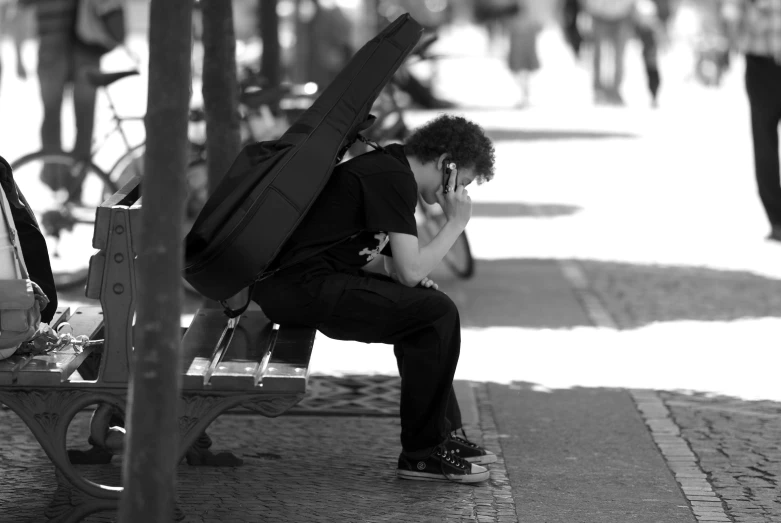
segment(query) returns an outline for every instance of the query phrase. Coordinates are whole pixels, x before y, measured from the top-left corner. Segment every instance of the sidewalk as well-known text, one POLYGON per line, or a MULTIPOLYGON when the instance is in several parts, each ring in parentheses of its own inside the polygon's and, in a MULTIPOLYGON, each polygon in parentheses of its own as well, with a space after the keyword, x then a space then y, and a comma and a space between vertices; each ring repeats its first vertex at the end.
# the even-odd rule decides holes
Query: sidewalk
MULTIPOLYGON (((725 516, 725 503, 737 503, 718 496, 691 458, 686 442, 675 436, 674 424, 660 420, 666 410, 654 392, 605 389, 577 389, 552 392, 524 383, 509 385, 457 382, 468 435, 500 457, 491 467, 491 481, 474 486, 402 481, 395 477, 394 469, 398 451, 398 419, 378 411, 379 416, 287 415, 270 420, 254 414, 230 414, 220 417, 209 429, 217 450, 230 450, 246 460, 243 467, 226 469, 179 466, 178 502, 188 522, 369 522, 626 523, 662 523, 752 521, 774 521, 725 516)), ((3 523, 40 522, 55 490, 53 468, 25 426, 9 410, 0 411, 6 444, 0 451, 2 501, 0 519, 3 523)), ((116 458, 111 465, 80 467, 88 478, 112 484, 118 482, 122 459, 116 458)), ((115 514, 101 513, 86 519, 90 522, 114 522, 115 514)), ((77 418, 75 429, 86 429, 87 415, 77 418)), ((740 514, 757 507, 747 502, 737 509, 740 514)))
MULTIPOLYGON (((244 467, 225 469, 179 466, 178 502, 188 522, 378 522, 583 523, 661 523, 774 522, 780 514, 775 470, 781 456, 771 437, 781 426, 781 406, 768 402, 747 411, 743 402, 731 403, 731 415, 751 413, 755 422, 738 427, 724 419, 720 443, 745 447, 761 436, 776 454, 751 461, 751 451, 744 450, 742 465, 749 474, 763 469, 765 480, 732 480, 737 466, 719 460, 718 450, 709 445, 712 431, 698 409, 708 407, 708 414, 720 413, 724 403, 710 398, 687 398, 681 394, 599 387, 577 387, 553 390, 537 384, 515 381, 508 383, 457 381, 456 386, 468 436, 500 456, 489 482, 473 486, 402 481, 395 477, 395 463, 399 453, 398 378, 391 371, 384 376, 312 376, 309 396, 292 412, 273 420, 242 411, 221 416, 209 429, 217 450, 230 450, 245 460, 244 467), (753 484, 758 496, 749 496, 744 483, 753 484)), ((549 328, 583 327, 591 321, 578 291, 564 275, 558 262, 537 260, 515 265, 514 286, 503 288, 469 282, 459 285, 445 280, 444 286, 463 307, 465 321, 477 327, 487 318, 528 327, 549 328), (510 292, 540 306, 546 314, 507 316, 492 313, 491 296, 499 312, 502 308, 501 292, 510 292)), ((55 486, 53 467, 25 425, 9 410, 0 410, 5 445, 0 448, 0 523, 45 522, 44 511, 53 498, 55 486)), ((122 458, 115 458, 111 465, 82 467, 87 478, 118 485, 122 458)), ((79 415, 69 433, 71 445, 82 446, 89 416, 79 415)), ((92 515, 87 522, 114 522, 114 513, 92 515)), ((328 350, 316 344, 316 353, 328 355, 328 350)))

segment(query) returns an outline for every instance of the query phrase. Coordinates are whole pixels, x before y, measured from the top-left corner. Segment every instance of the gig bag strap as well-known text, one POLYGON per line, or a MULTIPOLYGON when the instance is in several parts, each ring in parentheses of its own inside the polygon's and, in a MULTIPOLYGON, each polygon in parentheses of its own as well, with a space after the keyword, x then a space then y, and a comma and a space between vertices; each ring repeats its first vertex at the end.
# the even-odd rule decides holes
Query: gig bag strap
POLYGON ((2 211, 5 216, 9 235, 16 259, 18 264, 20 275, 22 279, 29 279, 29 275, 26 266, 21 248, 18 242, 18 234, 16 230, 8 199, 7 198, 4 190, 0 189, 0 200, 2 200, 2 211))

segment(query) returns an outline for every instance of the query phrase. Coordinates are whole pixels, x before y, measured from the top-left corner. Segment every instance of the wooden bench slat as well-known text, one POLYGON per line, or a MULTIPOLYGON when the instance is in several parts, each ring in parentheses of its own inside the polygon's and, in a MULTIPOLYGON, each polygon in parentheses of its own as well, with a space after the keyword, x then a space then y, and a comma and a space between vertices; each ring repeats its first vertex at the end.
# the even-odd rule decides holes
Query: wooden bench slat
POLYGON ((309 363, 316 333, 315 329, 309 327, 291 326, 279 326, 276 335, 270 357, 263 371, 260 384, 266 392, 273 393, 280 392, 305 393, 309 372, 309 363))
MULTIPOLYGON (((246 390, 255 388, 260 380, 261 374, 261 364, 269 350, 269 343, 273 333, 272 324, 261 311, 248 311, 243 314, 225 355, 210 377, 208 383, 211 388, 219 390, 246 390)), ((221 321, 226 324, 225 315, 221 321)))
MULTIPOLYGON (((225 355, 208 380, 208 388, 223 390, 245 390, 254 388, 260 379, 260 364, 268 350, 269 338, 271 334, 271 322, 259 311, 248 311, 243 314, 225 355)), ((227 317, 219 309, 198 309, 182 341, 183 363, 183 390, 199 390, 204 388, 204 377, 210 366, 214 350, 227 323, 227 317)))
POLYGON ((273 323, 260 311, 248 311, 243 314, 232 340, 223 359, 216 368, 210 378, 209 383, 212 388, 222 390, 243 390, 254 389, 260 381, 262 368, 261 364, 268 355, 273 334, 273 323))
MULTIPOLYGON (((10 385, 14 383, 18 372, 23 366, 29 362, 32 357, 31 355, 25 355, 15 354, 4 360, 0 361, 0 385, 10 385)), ((69 306, 57 309, 50 324, 54 328, 67 318, 71 312, 69 306)))
POLYGON ((191 323, 184 335, 181 342, 182 360, 182 390, 198 390, 203 389, 203 376, 209 366, 213 350, 219 339, 222 328, 225 324, 225 317, 219 310, 217 315, 211 309, 198 309, 195 314, 191 323))
MULTIPOLYGON (((88 347, 78 353, 71 345, 57 351, 35 356, 19 369, 16 378, 16 385, 33 386, 53 386, 68 380, 71 375, 95 349, 92 347, 88 347)), ((86 335, 93 339, 99 332, 103 325, 103 315, 100 307, 80 307, 67 321, 73 327, 73 336, 86 335)))

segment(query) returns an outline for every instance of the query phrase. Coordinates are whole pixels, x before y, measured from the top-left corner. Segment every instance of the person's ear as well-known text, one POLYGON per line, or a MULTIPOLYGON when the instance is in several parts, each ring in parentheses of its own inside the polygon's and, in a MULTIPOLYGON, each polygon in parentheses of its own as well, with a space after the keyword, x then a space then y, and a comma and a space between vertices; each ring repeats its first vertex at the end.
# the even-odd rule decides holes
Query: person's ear
POLYGON ((447 153, 442 153, 438 158, 436 163, 436 167, 437 171, 442 172, 444 163, 450 155, 447 153))

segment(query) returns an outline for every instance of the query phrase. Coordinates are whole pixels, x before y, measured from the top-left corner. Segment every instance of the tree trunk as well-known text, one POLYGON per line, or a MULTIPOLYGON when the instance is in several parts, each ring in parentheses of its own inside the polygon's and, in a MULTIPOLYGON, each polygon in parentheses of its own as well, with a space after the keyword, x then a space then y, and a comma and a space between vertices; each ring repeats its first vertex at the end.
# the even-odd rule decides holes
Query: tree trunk
POLYGON ((241 143, 238 113, 238 90, 235 51, 236 47, 232 3, 224 0, 202 0, 204 57, 203 62, 203 95, 206 120, 207 150, 206 154, 210 194, 238 155, 241 143))
POLYGON ((268 81, 270 86, 276 86, 280 84, 282 79, 281 68, 281 51, 279 39, 279 19, 277 13, 277 0, 258 0, 259 6, 260 30, 263 48, 261 60, 261 73, 268 81))
POLYGON ((145 173, 142 189, 141 240, 138 255, 138 306, 128 399, 127 449, 123 462, 123 482, 125 489, 120 504, 119 523, 135 523, 141 521, 171 521, 174 509, 179 430, 178 407, 181 386, 180 367, 180 332, 182 247, 188 114, 191 85, 190 81, 192 0, 151 0, 149 27, 149 72, 147 113, 145 119, 146 134, 145 173))

